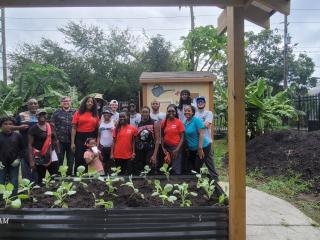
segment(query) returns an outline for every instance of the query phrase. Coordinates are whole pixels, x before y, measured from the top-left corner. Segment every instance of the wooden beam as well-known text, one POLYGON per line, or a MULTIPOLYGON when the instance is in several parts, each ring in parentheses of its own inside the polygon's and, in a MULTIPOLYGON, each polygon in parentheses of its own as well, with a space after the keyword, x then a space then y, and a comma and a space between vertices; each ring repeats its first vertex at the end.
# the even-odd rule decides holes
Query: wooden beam
POLYGON ((272 13, 263 10, 253 5, 249 5, 244 11, 245 11, 245 19, 264 28, 270 28, 270 19, 269 21, 270 15, 272 13))
POLYGON ((228 65, 228 139, 229 169, 229 223, 229 240, 246 240, 246 215, 245 174, 246 170, 245 139, 245 67, 244 44, 244 7, 227 7, 227 32, 228 38, 227 43, 228 65))
POLYGON ((191 6, 189 5, 198 6, 243 6, 247 0, 0 0, 0 7, 63 7, 88 7, 107 6, 112 7, 149 6, 191 6))
POLYGON ((218 34, 220 34, 220 35, 226 32, 227 28, 227 12, 225 8, 222 13, 218 16, 218 18, 217 22, 218 22, 217 26, 218 34))
POLYGON ((255 0, 259 3, 260 3, 265 6, 271 9, 279 12, 283 14, 288 15, 290 14, 290 1, 288 0, 255 0))

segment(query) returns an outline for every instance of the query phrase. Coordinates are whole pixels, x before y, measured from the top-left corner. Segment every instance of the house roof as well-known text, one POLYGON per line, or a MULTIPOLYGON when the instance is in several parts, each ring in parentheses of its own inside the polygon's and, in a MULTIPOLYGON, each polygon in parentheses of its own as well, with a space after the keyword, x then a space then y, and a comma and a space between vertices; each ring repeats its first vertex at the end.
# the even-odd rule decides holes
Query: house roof
POLYGON ((140 77, 140 83, 152 83, 171 82, 212 82, 216 79, 215 75, 209 72, 143 72, 140 77))

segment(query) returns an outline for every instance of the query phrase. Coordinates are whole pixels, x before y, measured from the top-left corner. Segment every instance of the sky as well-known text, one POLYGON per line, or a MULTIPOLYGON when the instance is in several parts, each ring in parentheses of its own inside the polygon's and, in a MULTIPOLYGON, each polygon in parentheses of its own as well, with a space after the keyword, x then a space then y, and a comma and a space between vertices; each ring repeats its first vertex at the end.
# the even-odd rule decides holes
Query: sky
MULTIPOLYGON (((65 25, 70 21, 82 22, 89 25, 97 25, 107 31, 111 28, 128 29, 133 35, 142 35, 142 29, 146 32, 148 36, 154 36, 160 34, 172 43, 175 48, 181 46, 181 36, 186 36, 190 29, 190 10, 186 7, 177 8, 179 7, 131 8, 127 7, 117 8, 98 8, 16 8, 6 9, 6 23, 7 51, 10 52, 18 48, 19 45, 25 42, 37 44, 42 37, 48 38, 64 45, 65 40, 57 28, 65 25)), ((313 76, 320 77, 320 1, 310 0, 291 0, 291 13, 288 17, 289 26, 288 31, 292 38, 291 43, 299 43, 295 48, 295 53, 305 52, 312 58, 316 66, 313 76)), ((223 11, 216 7, 194 7, 195 21, 195 26, 217 25, 217 17, 223 11)), ((278 29, 281 34, 283 34, 284 24, 284 15, 277 13, 270 18, 271 25, 271 29, 278 29)), ((257 33, 263 29, 256 26, 252 23, 246 21, 245 26, 245 31, 253 31, 257 33)), ((0 70, 1 78, 3 73, 0 70)))

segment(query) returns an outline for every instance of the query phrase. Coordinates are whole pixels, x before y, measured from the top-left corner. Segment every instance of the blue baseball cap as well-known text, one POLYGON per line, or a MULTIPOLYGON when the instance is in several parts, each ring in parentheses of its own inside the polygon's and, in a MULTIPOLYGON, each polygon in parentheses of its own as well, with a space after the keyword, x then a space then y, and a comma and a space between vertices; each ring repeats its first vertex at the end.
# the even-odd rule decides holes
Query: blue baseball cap
POLYGON ((206 102, 206 100, 204 96, 199 96, 196 98, 196 102, 200 101, 198 100, 204 100, 202 101, 206 102))

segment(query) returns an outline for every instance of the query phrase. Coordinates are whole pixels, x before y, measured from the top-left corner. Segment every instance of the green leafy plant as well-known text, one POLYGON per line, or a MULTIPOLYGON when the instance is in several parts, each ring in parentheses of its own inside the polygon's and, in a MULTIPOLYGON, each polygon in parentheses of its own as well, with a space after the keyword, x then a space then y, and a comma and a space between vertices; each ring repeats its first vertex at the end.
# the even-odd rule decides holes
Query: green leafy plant
POLYGON ((13 196, 13 192, 14 188, 13 184, 9 183, 5 184, 7 185, 0 184, 0 194, 2 194, 2 199, 3 199, 5 204, 5 208, 11 207, 12 208, 20 208, 21 206, 21 200, 15 196, 13 196))
POLYGON ((46 178, 43 178, 42 182, 45 186, 46 189, 47 187, 47 189, 51 187, 55 182, 54 177, 54 175, 48 175, 46 176, 44 177, 46 178))
POLYGON ((188 199, 188 197, 193 196, 197 196, 197 193, 193 192, 189 192, 188 187, 189 189, 189 185, 185 182, 181 184, 174 184, 175 188, 176 187, 178 188, 172 193, 179 195, 181 199, 181 203, 180 206, 183 207, 188 207, 192 205, 192 203, 190 199, 188 199))
POLYGON ((65 181, 66 177, 67 179, 67 174, 68 166, 64 165, 62 165, 61 167, 60 165, 58 172, 59 172, 61 176, 61 180, 64 181, 65 181))
POLYGON ((118 196, 115 193, 115 192, 117 189, 118 188, 113 185, 116 183, 122 181, 124 181, 123 178, 119 177, 112 177, 108 176, 104 179, 105 185, 106 183, 106 187, 105 191, 107 194, 111 194, 115 196, 118 196))
POLYGON ((62 182, 60 186, 58 188, 56 192, 50 191, 45 192, 46 195, 49 195, 55 197, 56 201, 55 199, 53 206, 51 207, 58 206, 56 207, 68 208, 68 206, 66 202, 65 201, 67 197, 72 195, 76 194, 75 186, 74 186, 72 182, 68 183, 69 182, 62 182))
POLYGON ((172 168, 170 167, 169 166, 167 163, 164 163, 162 167, 161 166, 160 170, 166 177, 169 182, 170 175, 170 172, 172 168))
MULTIPOLYGON (((40 188, 38 187, 40 186, 34 185, 34 182, 32 182, 28 179, 22 179, 21 183, 20 184, 21 189, 18 191, 23 194, 19 194, 19 198, 22 199, 30 199, 31 195, 31 191, 36 188, 40 188), (24 194, 25 193, 27 194, 24 194)), ((35 202, 37 201, 36 198, 33 198, 34 203, 35 202)))
POLYGON ((86 188, 88 186, 84 181, 83 183, 83 179, 86 175, 85 171, 85 167, 81 165, 82 166, 78 166, 76 174, 76 177, 74 179, 75 182, 79 182, 79 184, 80 184, 84 187, 86 188))
POLYGON ((154 185, 155 189, 151 196, 157 196, 162 200, 162 204, 164 205, 166 201, 172 203, 173 203, 177 200, 176 196, 172 195, 170 195, 170 193, 173 189, 173 185, 171 184, 167 184, 163 187, 162 188, 160 180, 154 180, 154 185))
POLYGON ((112 167, 111 170, 112 171, 111 176, 114 177, 118 176, 121 172, 121 167, 120 166, 118 167, 112 167))
POLYGON ((95 208, 98 208, 102 206, 102 207, 106 209, 110 209, 114 207, 114 205, 112 201, 105 201, 105 200, 101 198, 97 199, 94 193, 93 194, 95 201, 95 208))
POLYGON ((126 186, 132 189, 133 191, 134 192, 130 195, 129 199, 130 198, 134 195, 136 195, 142 198, 143 199, 144 199, 144 195, 138 191, 140 190, 136 188, 135 189, 134 183, 132 181, 132 175, 130 175, 129 178, 129 180, 123 184, 120 185, 122 186, 126 186))
POLYGON ((151 169, 149 166, 150 165, 146 165, 145 164, 144 169, 140 174, 140 176, 142 176, 146 181, 147 179, 147 175, 150 173, 151 169))

